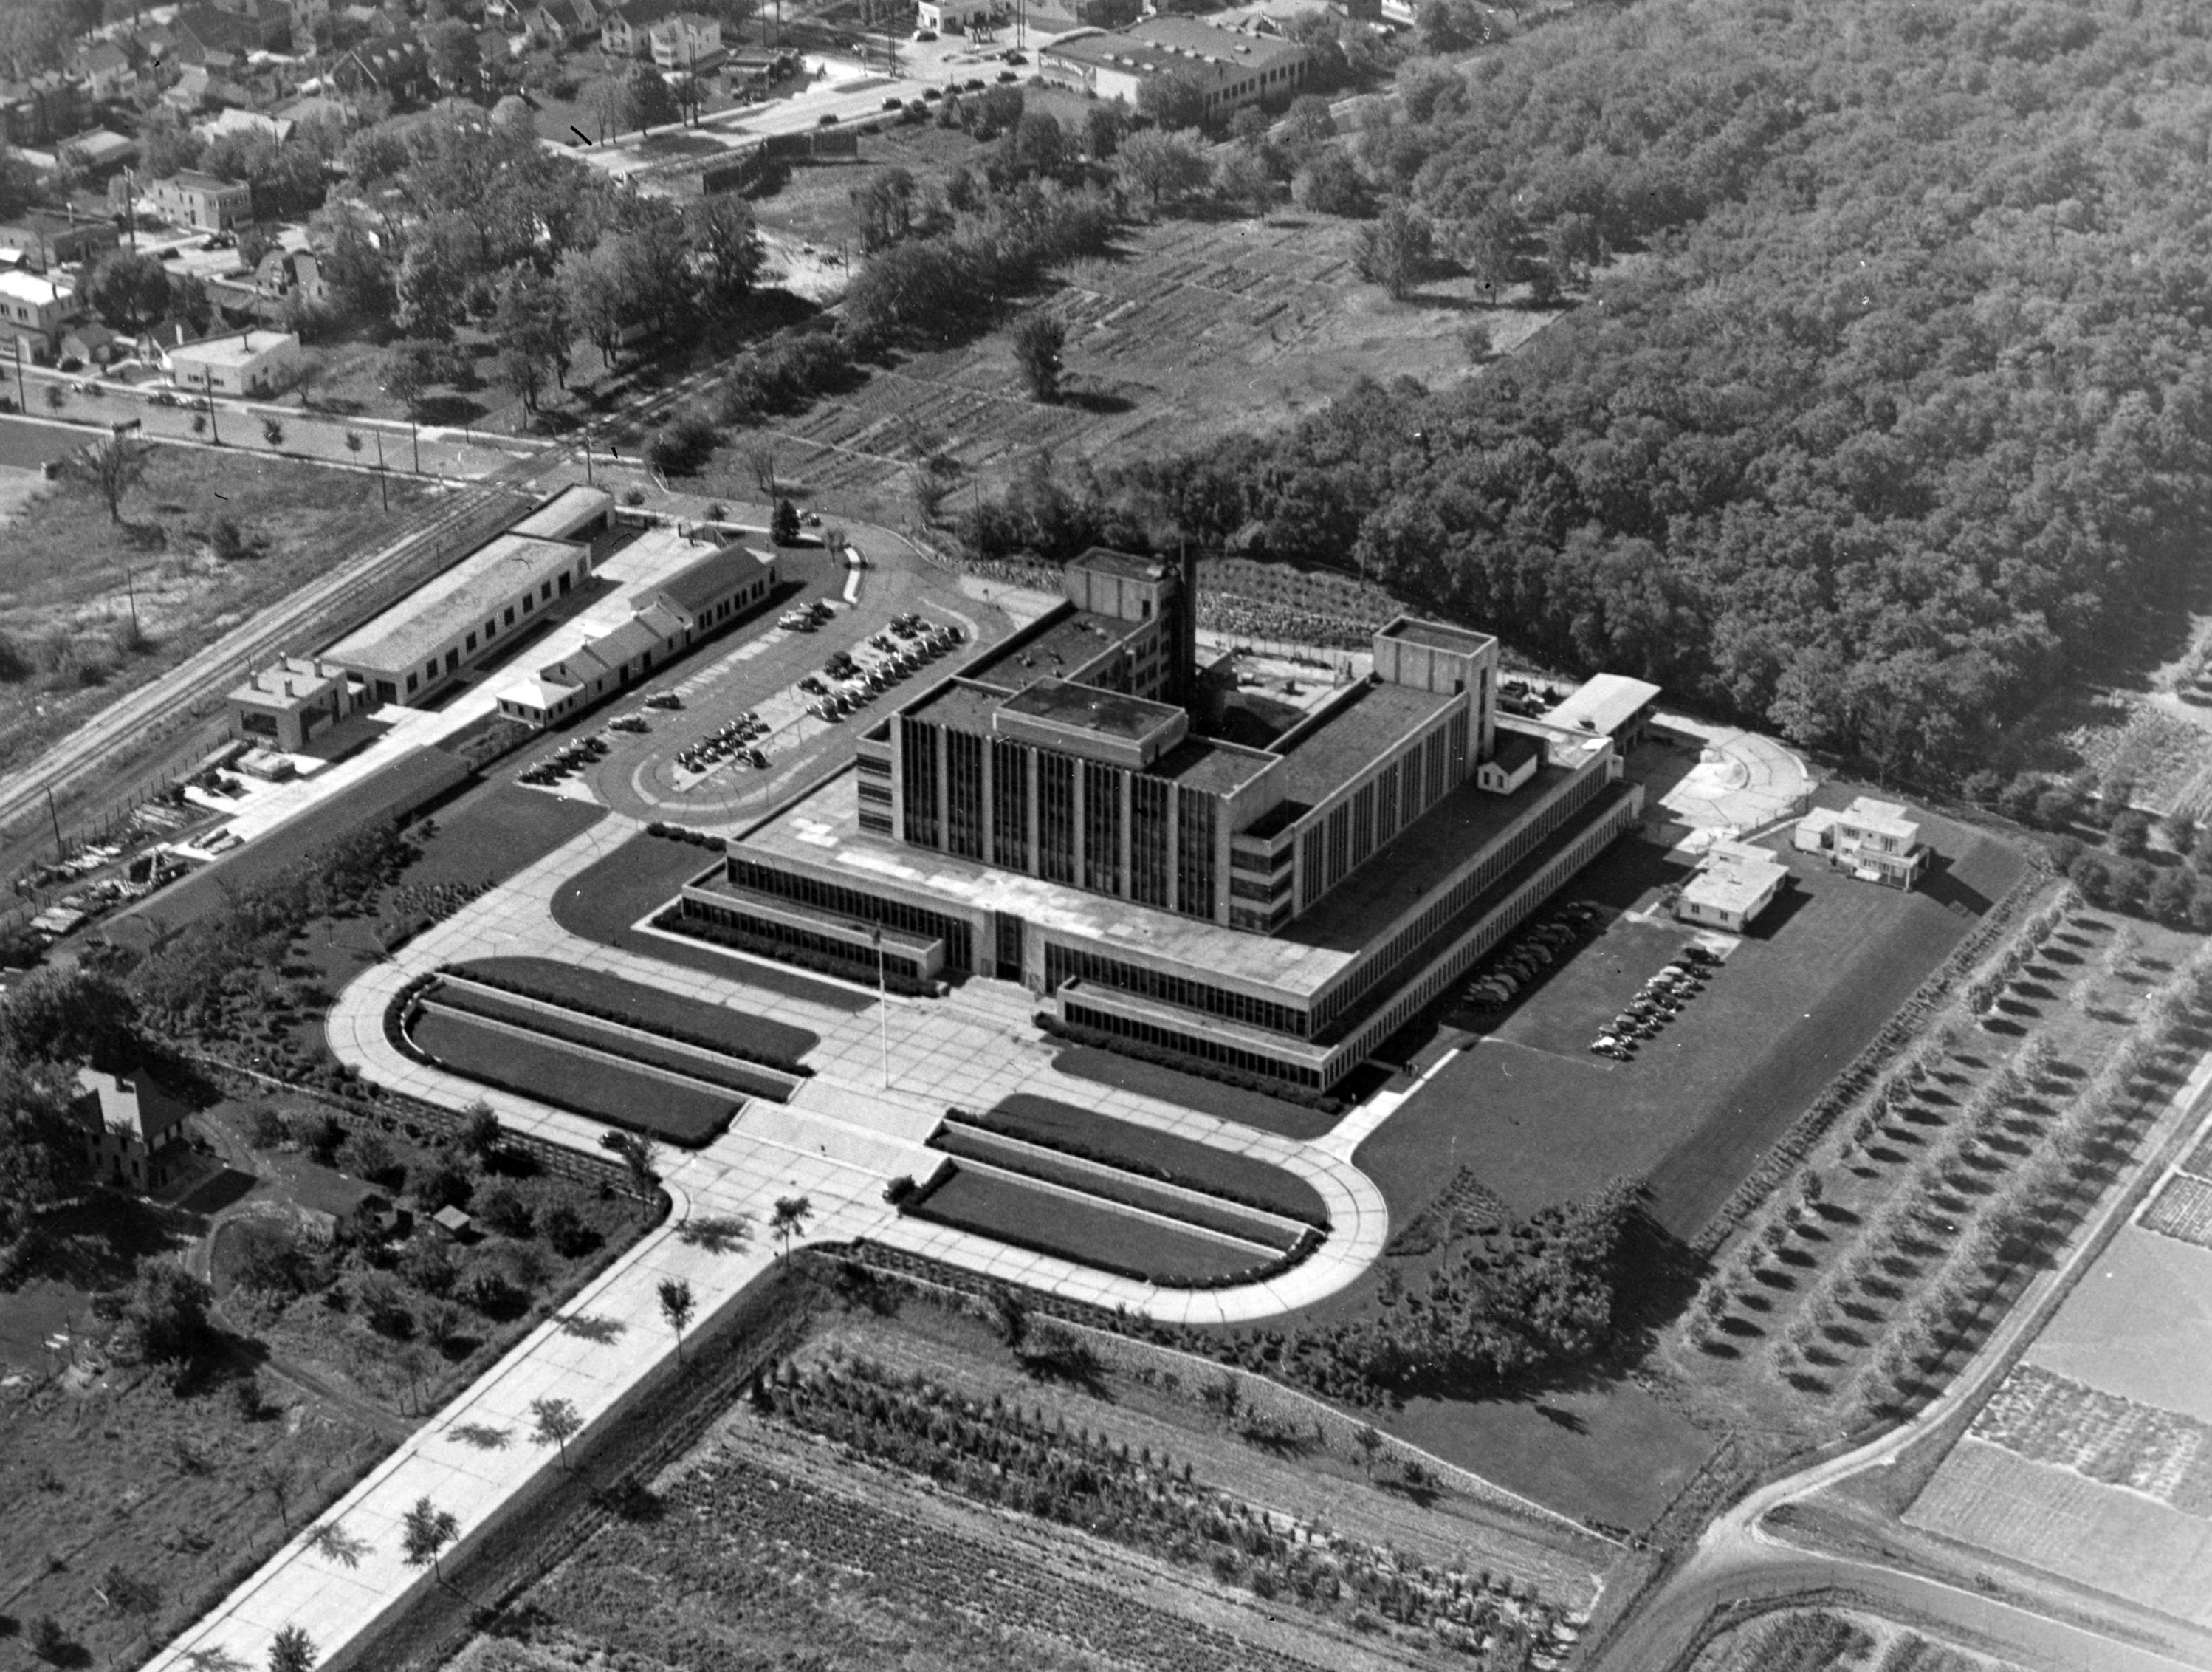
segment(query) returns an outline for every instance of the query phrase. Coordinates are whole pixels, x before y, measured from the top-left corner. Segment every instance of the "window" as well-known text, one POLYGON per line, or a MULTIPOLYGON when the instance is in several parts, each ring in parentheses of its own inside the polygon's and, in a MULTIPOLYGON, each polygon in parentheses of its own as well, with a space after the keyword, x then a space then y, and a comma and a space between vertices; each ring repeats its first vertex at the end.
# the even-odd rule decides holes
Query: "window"
POLYGON ((503 624, 510 628, 514 625, 515 618, 515 608, 511 605, 503 612, 503 624))
POLYGON ((477 634, 474 631, 471 631, 466 637, 465 646, 466 652, 474 653, 477 648, 478 639, 477 634))

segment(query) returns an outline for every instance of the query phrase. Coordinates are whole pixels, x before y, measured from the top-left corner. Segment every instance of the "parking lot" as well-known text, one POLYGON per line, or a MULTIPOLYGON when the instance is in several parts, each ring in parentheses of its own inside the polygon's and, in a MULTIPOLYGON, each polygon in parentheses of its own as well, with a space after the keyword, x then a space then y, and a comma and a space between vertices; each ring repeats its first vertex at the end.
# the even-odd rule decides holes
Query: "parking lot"
POLYGON ((641 818, 720 830, 744 822, 850 758, 857 734, 956 668, 1012 625, 999 611, 962 596, 951 581, 915 560, 891 560, 866 571, 857 604, 843 600, 843 566, 827 553, 800 550, 782 555, 787 585, 762 614, 600 709, 577 727, 532 751, 518 764, 517 775, 545 793, 586 798, 641 818), (548 782, 538 775, 544 763, 566 753, 570 765, 548 782))

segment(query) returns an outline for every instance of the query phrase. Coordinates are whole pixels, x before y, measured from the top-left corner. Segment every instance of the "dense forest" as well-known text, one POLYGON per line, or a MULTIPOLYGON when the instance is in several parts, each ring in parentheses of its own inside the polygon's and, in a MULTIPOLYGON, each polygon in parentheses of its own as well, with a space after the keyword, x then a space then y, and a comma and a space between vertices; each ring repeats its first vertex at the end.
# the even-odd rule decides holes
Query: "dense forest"
POLYGON ((1462 66, 1410 65, 1395 114, 1348 142, 1376 189, 1425 222, 1437 248, 1476 275, 1573 304, 1522 351, 1447 389, 1370 386, 1289 430, 1120 471, 1071 494, 1026 482, 969 531, 987 548, 1020 532, 1047 550, 1079 538, 1260 536, 1269 555, 1367 568, 1574 663, 1652 677, 1682 696, 1892 773, 1936 780, 2021 759, 2006 731, 2059 680, 2140 655, 2206 535, 2212 392, 2206 312, 2212 289, 2212 14, 2192 0, 1654 0, 1553 21, 1462 66))

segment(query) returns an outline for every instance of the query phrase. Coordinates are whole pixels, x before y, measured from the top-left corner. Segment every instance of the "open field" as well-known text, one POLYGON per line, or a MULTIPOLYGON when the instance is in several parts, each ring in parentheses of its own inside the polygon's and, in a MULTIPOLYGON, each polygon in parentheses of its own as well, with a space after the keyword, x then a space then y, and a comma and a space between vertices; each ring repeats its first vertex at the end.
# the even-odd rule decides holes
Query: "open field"
MULTIPOLYGON (((1786 854, 1795 881, 1686 1008, 1626 1064, 1589 1055, 1587 1043, 1690 934, 1681 924, 1640 921, 1660 890, 1686 873, 1651 845, 1626 840, 1575 880, 1571 892, 1623 912, 1596 940, 1586 942, 1370 1138, 1353 1158, 1385 1189, 1395 1223, 1407 1223, 1462 1165, 1521 1212, 1589 1191, 1613 1176, 1648 1177, 1657 1223, 1685 1241, 1693 1237, 1768 1147, 1972 927, 1972 916, 1948 909, 1940 895, 1870 888, 1806 857, 1786 854)), ((1930 821, 1929 836, 1950 858, 1949 880, 1986 906, 2021 873, 2017 853, 1960 827, 1930 821)))
POLYGON ((2140 1224, 2146 1229, 2197 1247, 2212 1248, 2212 1183, 2185 1172, 2170 1178, 2141 1214, 2140 1224))
POLYGON ((1118 1209, 1096 1195, 1077 1197, 1064 1191, 954 1163, 927 1193, 910 1199, 902 1210, 918 1218, 997 1238, 1015 1247, 1057 1255, 1079 1262, 1145 1276, 1165 1285, 1225 1280, 1277 1258, 1267 1249, 1217 1238, 1118 1209))
POLYGON ((979 1125, 1034 1143, 1165 1179, 1190 1189, 1212 1192, 1317 1225, 1326 1225, 1325 1207, 1318 1194, 1302 1180, 1276 1166, 1222 1148, 1024 1092, 1009 1097, 983 1115, 963 1116, 979 1125))
POLYGON ((457 1073, 627 1128, 645 1132, 688 1147, 702 1143, 727 1123, 743 1100, 700 1085, 688 1085, 571 1049, 552 1041, 533 1042, 469 1018, 431 1008, 417 1018, 410 1032, 416 1045, 437 1062, 457 1073))
MULTIPOLYGON (((716 862, 701 848, 641 834, 564 885, 553 898, 552 915, 558 925, 580 936, 660 961, 718 976, 727 976, 732 965, 729 955, 631 927, 638 921, 671 902, 686 883, 716 862)), ((875 1004, 874 996, 810 980, 799 972, 765 962, 748 963, 744 979, 751 984, 856 1013, 875 1004)))
POLYGON ((818 1037, 798 1026, 741 1012, 678 994, 664 992, 599 971, 539 958, 508 958, 478 960, 454 967, 453 974, 475 976, 517 988, 536 998, 613 1015, 634 1025, 696 1039, 764 1061, 793 1065, 820 1043, 818 1037))
POLYGON ((1823 1608, 1770 1612, 1718 1636, 1696 1659, 1691 1672, 1844 1672, 1844 1668, 1886 1672, 2017 1672, 2012 1666, 1925 1637, 1876 1614, 1823 1608))
MULTIPOLYGON (((0 538, 0 639, 14 650, 15 667, 0 684, 0 767, 21 761, 128 689, 161 674, 264 605, 329 568, 334 555, 359 544, 383 522, 377 483, 368 476, 223 449, 152 447, 142 481, 125 496, 118 525, 95 489, 65 481, 48 484, 5 526, 0 538), (244 556, 217 557, 210 544, 219 518, 234 524, 245 540, 244 556), (128 632, 133 596, 145 647, 131 649, 128 632)), ((415 508, 424 490, 404 480, 391 485, 395 516, 415 508)), ((94 438, 75 431, 64 437, 71 450, 94 438)))
MULTIPOLYGON (((1434 1663, 1435 1639, 1371 1609, 1358 1632, 1288 1589, 1267 1596, 1244 1550, 1206 1542, 1178 1556, 1057 1523, 1049 1516, 978 1502, 952 1474, 960 1459, 947 1447, 941 1485, 884 1462, 856 1467, 787 1421, 738 1403, 690 1455, 653 1479, 655 1517, 602 1522, 576 1553, 519 1599, 502 1639, 482 1639, 455 1664, 469 1672, 534 1672, 593 1658, 719 1672, 789 1663, 878 1672, 969 1668, 977 1672, 1074 1672, 1107 1666, 1134 1671, 1370 1672, 1434 1663)), ((1347 1444, 1297 1452, 1253 1444, 1191 1383, 1108 1363, 1079 1379, 1031 1379, 977 1318, 886 1296, 886 1306, 821 1310, 793 1361, 799 1374, 842 1373, 863 1359, 906 1383, 917 1376, 984 1412, 1019 1409, 1030 1432, 1060 1432, 1101 1460, 1121 1452, 1221 1494, 1232 1516, 1262 1509, 1397 1552, 1399 1561, 1486 1574, 1493 1600, 1534 1590, 1555 1609, 1587 1608, 1607 1550, 1561 1526, 1521 1527, 1456 1491, 1416 1500, 1382 1486, 1347 1444)))
POLYGON ((1908 1523, 2200 1624, 2212 1623, 2212 1521, 2200 1520, 2136 1493, 2099 1483, 2068 1469, 2030 1460, 1971 1436, 1955 1447, 1905 1517, 1908 1523))
POLYGON ((2212 1253, 2130 1226, 2123 1229, 2041 1333, 2027 1356, 2027 1362, 2132 1401, 2176 1411, 2212 1425, 2212 1253))
POLYGON ((947 1122, 931 1138, 931 1146, 954 1157, 972 1159, 1120 1204, 1133 1207, 1287 1251, 1301 1234, 1297 1227, 1250 1212, 1222 1200, 1167 1189, 1134 1174, 1037 1151, 1007 1141, 995 1134, 947 1122))
MULTIPOLYGON (((1412 375, 1435 386, 1469 373, 1455 336, 1472 319, 1486 320, 1500 350, 1514 346, 1546 322, 1544 314, 1478 306, 1472 280, 1440 281, 1398 302, 1353 277, 1350 260, 1358 223, 1285 212, 1258 220, 1172 220, 1126 228, 1114 255, 1076 264, 1040 305, 1067 325, 1066 398, 1045 407, 1027 398, 1003 329, 960 346, 912 355, 851 391, 735 438, 775 440, 787 476, 849 512, 893 521, 909 512, 900 473, 919 435, 937 439, 988 490, 1038 448, 1096 465, 1164 457, 1255 423, 1287 423, 1345 392, 1358 379, 1412 375)), ((735 492, 743 463, 727 450, 714 469, 735 492)))

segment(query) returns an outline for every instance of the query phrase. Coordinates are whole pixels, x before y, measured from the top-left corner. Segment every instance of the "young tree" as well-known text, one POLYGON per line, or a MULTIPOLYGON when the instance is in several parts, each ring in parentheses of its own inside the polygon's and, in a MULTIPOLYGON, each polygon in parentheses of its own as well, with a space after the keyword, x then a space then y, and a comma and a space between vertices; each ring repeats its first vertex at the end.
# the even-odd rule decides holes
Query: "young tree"
POLYGON ((695 1313, 696 1299, 688 1281, 679 1279, 667 1279, 659 1283, 658 1291, 660 1307, 664 1317, 676 1335, 679 1365, 682 1361, 684 1335, 695 1313))
POLYGON ((488 1158, 501 1146, 503 1130, 496 1113, 485 1103, 480 1100, 471 1104, 463 1112, 461 1139, 463 1149, 482 1160, 488 1158))
POLYGON ((555 1398, 542 1398, 533 1401, 530 1408, 534 1418, 533 1439, 538 1444, 551 1443, 556 1445, 562 1467, 566 1467, 565 1441, 580 1432, 583 1425, 576 1408, 569 1401, 555 1398))
POLYGON ((108 507, 112 524, 121 525, 120 505, 125 496, 143 477, 147 464, 147 447, 117 432, 64 459, 62 474, 97 491, 108 507))
POLYGON ((1035 400, 1051 404, 1059 399, 1066 330, 1064 324, 1054 316, 1039 311, 1026 313, 1012 330, 1012 347, 1018 366, 1035 400))
POLYGON ((730 192, 699 198, 686 209, 684 220, 685 234, 697 272, 701 305, 711 312, 733 307, 750 293, 764 260, 764 252, 750 208, 742 198, 730 192))
POLYGON ((171 290, 168 273, 161 261, 119 250, 103 257, 85 284, 85 298, 106 324, 122 331, 136 332, 162 319, 169 306, 171 290))
POLYGON ((770 1225, 771 1231, 783 1243, 783 1256, 787 1259, 792 1237, 803 1229, 806 1221, 813 1213, 810 1199, 804 1197, 786 1197, 776 1200, 770 1225))
POLYGON ((1205 183, 1211 170, 1205 156, 1183 134, 1147 130, 1131 135, 1121 143, 1116 160, 1117 171, 1126 190, 1144 195, 1155 213, 1164 201, 1179 198, 1205 183))
POLYGON ((280 1523, 289 1536, 289 1506, 291 1496, 300 1482, 298 1464, 290 1458, 277 1455, 267 1458, 257 1464, 253 1472, 253 1484, 260 1490, 268 1493, 280 1511, 280 1523))
POLYGON ((1424 271, 1431 257, 1431 234, 1428 222, 1401 202, 1392 202, 1376 221, 1362 228, 1355 245, 1354 264, 1362 278, 1382 285, 1394 300, 1402 300, 1424 271))
POLYGON ((408 1566, 418 1568, 426 1565, 432 1566, 434 1578, 441 1582, 441 1553, 458 1535, 459 1523, 453 1513, 436 1507, 427 1495, 404 1513, 403 1523, 403 1556, 408 1566))
POLYGON ((112 1564, 104 1571, 97 1587, 107 1607, 119 1615, 138 1619, 142 1632, 150 1628, 152 1617, 159 1611, 161 1593, 154 1584, 118 1564, 112 1564))
POLYGON ((296 1624, 288 1624, 278 1631, 271 1643, 268 1663, 269 1672, 311 1672, 317 1660, 315 1645, 304 1630, 296 1624))
POLYGON ((404 407, 410 417, 419 417, 422 402, 430 388, 445 379, 449 355, 446 344, 422 338, 402 338, 387 347, 382 362, 382 387, 404 407))
POLYGON ((633 1191, 649 1204, 660 1177, 655 1167, 656 1152, 653 1140, 643 1134, 623 1134, 620 1137, 619 1151, 629 1173, 633 1191))

